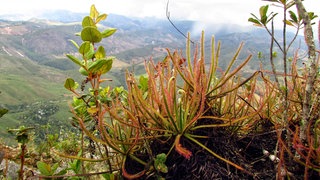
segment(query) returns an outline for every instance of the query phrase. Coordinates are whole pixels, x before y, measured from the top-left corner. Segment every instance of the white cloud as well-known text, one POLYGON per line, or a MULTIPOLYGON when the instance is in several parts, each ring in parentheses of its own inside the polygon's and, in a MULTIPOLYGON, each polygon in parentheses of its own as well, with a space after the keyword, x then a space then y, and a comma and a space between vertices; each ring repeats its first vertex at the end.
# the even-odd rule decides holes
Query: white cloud
MULTIPOLYGON (((90 5, 94 3, 99 11, 105 13, 112 13, 138 17, 143 17, 148 16, 162 18, 166 18, 165 13, 167 0, 57 0, 53 1, 37 0, 0 0, 0 14, 20 14, 31 15, 40 11, 43 11, 55 9, 65 9, 76 12, 89 12, 90 5)), ((257 0, 196 0, 170 0, 169 7, 170 15, 172 19, 176 19, 193 20, 214 23, 229 23, 247 25, 251 24, 246 20, 250 17, 250 13, 258 14, 260 6, 267 4, 267 1, 257 0)), ((320 16, 320 0, 305 0, 304 3, 308 11, 313 11, 320 16)))

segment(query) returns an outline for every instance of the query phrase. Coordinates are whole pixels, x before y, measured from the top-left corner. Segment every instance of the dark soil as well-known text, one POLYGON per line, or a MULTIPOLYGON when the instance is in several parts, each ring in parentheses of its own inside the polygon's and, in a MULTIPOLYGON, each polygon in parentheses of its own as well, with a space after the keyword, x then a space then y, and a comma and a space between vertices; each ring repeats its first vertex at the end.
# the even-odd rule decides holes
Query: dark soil
MULTIPOLYGON (((174 150, 171 152, 167 158, 166 164, 168 168, 168 173, 147 174, 139 179, 157 179, 157 177, 162 177, 166 179, 178 180, 180 179, 189 180, 199 179, 203 180, 222 179, 277 179, 277 163, 270 160, 268 156, 263 154, 263 149, 273 153, 276 146, 277 138, 276 130, 275 132, 271 126, 264 124, 264 129, 257 132, 248 133, 245 137, 240 137, 235 134, 231 134, 230 130, 222 128, 212 128, 204 129, 194 132, 194 134, 207 136, 210 138, 202 139, 197 139, 204 144, 214 152, 224 158, 240 166, 246 170, 242 171, 213 156, 199 146, 191 142, 185 138, 181 138, 181 145, 192 152, 192 155, 190 159, 186 159, 174 150)), ((173 143, 174 139, 164 142, 159 140, 152 143, 151 148, 154 155, 168 152, 173 143)), ((291 171, 290 179, 303 179, 304 171, 304 166, 297 165, 298 163, 291 161, 287 161, 293 164, 286 164, 287 168, 291 171)), ((136 173, 144 169, 145 167, 129 159, 126 164, 126 168, 129 173, 136 173)), ((317 179, 320 177, 314 172, 309 172, 309 179, 317 179)), ((148 156, 144 153, 139 157, 147 161, 148 156)), ((202 124, 213 123, 208 121, 202 121, 202 124)))

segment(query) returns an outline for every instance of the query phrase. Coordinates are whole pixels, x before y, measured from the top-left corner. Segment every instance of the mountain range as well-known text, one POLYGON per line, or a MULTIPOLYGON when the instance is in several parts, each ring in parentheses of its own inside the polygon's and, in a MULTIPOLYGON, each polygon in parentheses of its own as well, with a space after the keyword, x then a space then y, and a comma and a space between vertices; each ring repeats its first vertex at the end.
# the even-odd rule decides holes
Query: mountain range
MULTIPOLYGON (((38 17, 23 21, 19 20, 19 16, 0 16, 0 92, 0 106, 9 109, 9 113, 0 119, 0 137, 6 137, 6 128, 24 124, 37 125, 54 124, 58 121, 67 123, 70 115, 67 109, 68 92, 63 87, 64 80, 68 77, 74 77, 79 83, 82 79, 77 76, 77 68, 66 57, 67 53, 76 54, 77 50, 70 42, 70 38, 80 43, 80 38, 74 34, 81 30, 81 20, 87 14, 75 13, 64 11, 54 11, 45 13, 38 17), (39 112, 52 112, 54 108, 54 113, 43 114, 39 112)), ((114 62, 112 71, 107 76, 112 79, 111 86, 124 85, 124 73, 125 69, 134 70, 136 74, 144 74, 143 62, 151 58, 156 61, 161 60, 166 56, 166 47, 172 51, 176 50, 184 52, 186 40, 167 20, 150 18, 132 18, 114 14, 110 14, 100 28, 112 27, 117 28, 116 34, 100 43, 106 48, 108 54, 117 58, 114 62)), ((240 43, 244 41, 244 46, 236 62, 239 63, 250 54, 254 55, 249 66, 245 68, 248 73, 258 70, 261 63, 268 67, 268 55, 270 38, 264 30, 260 29, 229 24, 213 24, 209 25, 192 21, 173 21, 182 33, 191 32, 191 39, 195 42, 191 47, 196 48, 202 31, 201 27, 205 27, 206 37, 206 57, 210 57, 211 37, 214 33, 215 39, 222 42, 219 66, 225 67, 233 56, 240 43), (258 51, 264 53, 266 58, 257 58, 258 51)), ((293 49, 300 48, 305 49, 302 37, 298 37, 297 43, 293 44, 293 49)), ((293 33, 288 33, 288 39, 293 37, 293 33)), ((277 31, 275 36, 281 35, 281 31, 277 31)))

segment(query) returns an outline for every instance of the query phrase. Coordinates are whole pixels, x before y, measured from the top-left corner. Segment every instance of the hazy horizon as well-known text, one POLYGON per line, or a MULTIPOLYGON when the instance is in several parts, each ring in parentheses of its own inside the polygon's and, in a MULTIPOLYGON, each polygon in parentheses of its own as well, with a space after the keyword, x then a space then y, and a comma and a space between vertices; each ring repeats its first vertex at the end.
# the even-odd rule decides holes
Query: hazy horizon
MULTIPOLYGON (((89 13, 91 4, 94 4, 100 13, 123 15, 127 17, 137 17, 142 18, 147 17, 151 18, 166 19, 166 9, 168 0, 123 0, 119 1, 107 0, 103 1, 99 0, 72 0, 64 1, 60 0, 52 1, 32 0, 24 1, 14 0, 8 1, 0 0, 1 4, 0 9, 0 16, 6 16, 6 19, 11 20, 28 20, 32 18, 41 18, 41 14, 52 11, 63 10, 78 13, 89 13)), ((248 20, 252 13, 259 16, 259 8, 263 5, 271 4, 270 2, 259 0, 248 0, 244 1, 234 0, 216 0, 212 1, 204 0, 199 0, 195 2, 192 0, 170 0, 168 8, 171 20, 191 20, 196 22, 194 29, 201 30, 212 28, 218 29, 221 27, 213 27, 214 25, 219 24, 235 25, 240 26, 239 31, 249 27, 255 28, 248 20)), ((317 15, 320 16, 320 9, 316 7, 320 7, 320 1, 310 0, 305 0, 304 4, 307 10, 313 12, 317 15)), ((282 17, 280 16, 281 12, 279 14, 276 18, 275 22, 275 26, 278 30, 282 28, 282 17)), ((282 8, 271 5, 268 12, 274 11, 272 12, 280 11, 282 8)), ((317 25, 314 26, 315 36, 317 38, 317 25)), ((319 16, 315 21, 318 25, 319 20, 319 16)), ((293 7, 291 10, 295 11, 297 9, 293 7)), ((304 31, 300 31, 301 36, 304 31)), ((290 30, 295 31, 292 27, 290 30)))
MULTIPOLYGON (((17 0, 12 0, 8 1, 0 0, 1 4, 0 9, 0 15, 24 15, 26 19, 38 16, 37 14, 52 10, 66 10, 76 12, 88 13, 91 5, 94 4, 100 12, 110 14, 117 14, 132 17, 154 17, 162 19, 166 19, 166 8, 168 0, 124 0, 118 1, 108 0, 104 1, 98 0, 67 0, 69 1, 61 0, 52 1, 34 0, 23 1, 17 0)), ((236 24, 244 26, 249 25, 248 18, 251 16, 250 13, 259 14, 259 7, 268 4, 268 2, 260 0, 248 0, 244 1, 234 0, 216 0, 212 1, 204 0, 199 0, 196 2, 192 0, 169 0, 169 6, 170 18, 178 20, 187 20, 200 21, 210 23, 227 23, 236 24)), ((306 7, 307 11, 311 11, 320 16, 320 1, 310 0, 305 0, 304 3, 306 7)), ((278 7, 270 7, 270 10, 277 11, 278 7)))

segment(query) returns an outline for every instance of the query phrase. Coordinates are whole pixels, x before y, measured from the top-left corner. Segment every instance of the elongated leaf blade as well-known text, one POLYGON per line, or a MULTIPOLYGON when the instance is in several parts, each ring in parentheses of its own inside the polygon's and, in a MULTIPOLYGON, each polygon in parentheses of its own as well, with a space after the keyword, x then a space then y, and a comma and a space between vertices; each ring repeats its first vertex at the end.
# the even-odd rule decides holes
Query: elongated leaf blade
POLYGON ((37 164, 38 170, 39 168, 40 173, 46 176, 51 176, 52 174, 50 165, 47 164, 41 161, 38 161, 37 164))
POLYGON ((261 23, 264 25, 268 24, 267 23, 267 19, 268 21, 267 16, 262 16, 261 19, 261 23))
POLYGON ((80 66, 82 66, 82 65, 81 61, 72 55, 68 54, 66 56, 72 61, 76 64, 80 66))
POLYGON ((69 41, 78 49, 79 49, 79 46, 75 41, 70 39, 69 41))
POLYGON ((258 20, 253 18, 249 18, 248 21, 253 23, 254 25, 258 26, 262 26, 261 22, 258 20))
POLYGON ((263 16, 267 16, 268 7, 270 6, 266 5, 265 6, 261 6, 259 10, 260 14, 261 19, 263 16))
POLYGON ((90 9, 90 16, 92 19, 96 19, 99 15, 99 13, 96 8, 95 5, 92 5, 90 9))
POLYGON ((103 38, 109 37, 110 36, 114 34, 117 30, 116 28, 110 28, 105 30, 101 33, 103 38))
POLYGON ((51 171, 53 173, 53 175, 59 166, 59 163, 55 163, 53 166, 52 164, 51 171))
POLYGON ((85 76, 89 76, 88 75, 87 69, 86 71, 82 66, 79 70, 80 73, 85 76))
POLYGON ((110 59, 100 59, 92 63, 89 67, 89 69, 88 67, 89 72, 100 74, 104 74, 106 73, 112 68, 113 58, 108 58, 110 59))
POLYGON ((298 23, 298 19, 296 15, 293 11, 289 11, 291 20, 296 23, 298 23))
POLYGON ((290 26, 294 26, 294 25, 291 21, 287 20, 286 19, 285 23, 290 26))
POLYGON ((98 16, 96 20, 96 24, 97 23, 106 19, 107 18, 107 14, 102 14, 98 16))

